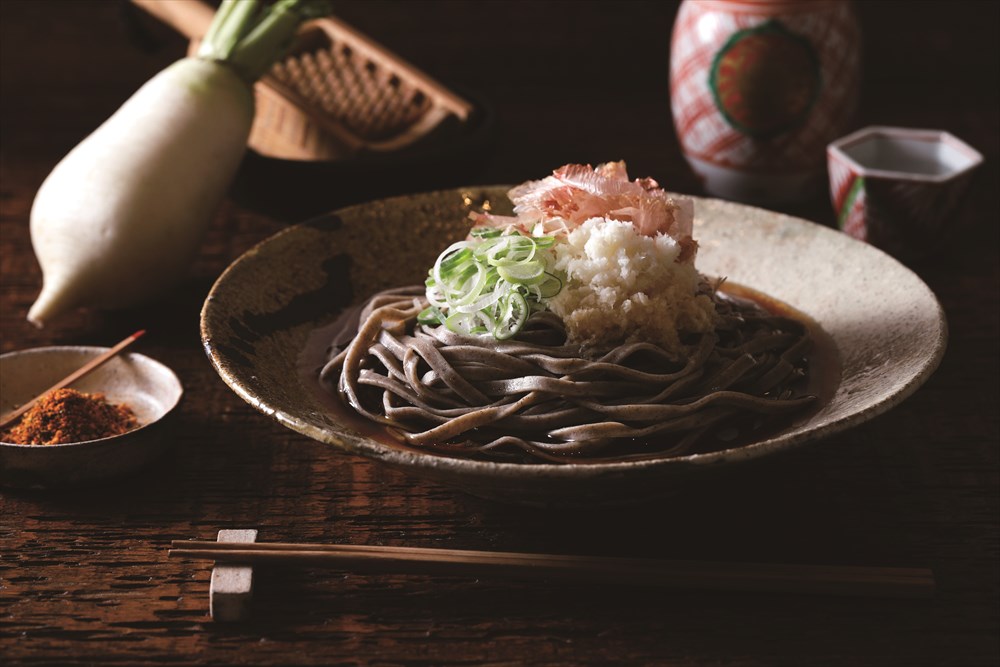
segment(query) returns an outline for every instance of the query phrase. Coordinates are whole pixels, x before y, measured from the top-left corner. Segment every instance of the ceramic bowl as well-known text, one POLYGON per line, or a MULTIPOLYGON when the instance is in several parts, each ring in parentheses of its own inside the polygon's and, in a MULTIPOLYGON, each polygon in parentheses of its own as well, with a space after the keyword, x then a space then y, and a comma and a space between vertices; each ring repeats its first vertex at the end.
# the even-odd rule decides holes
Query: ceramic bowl
POLYGON ((955 219, 975 171, 983 159, 980 153, 954 136, 944 131, 872 126, 853 133, 830 144, 827 149, 831 200, 837 215, 839 229, 854 237, 873 244, 901 259, 917 259, 941 248, 943 239, 954 233, 955 219))
MULTIPOLYGON (((180 381, 168 367, 146 356, 135 353, 124 353, 110 360, 74 384, 72 388, 89 393, 103 393, 109 402, 128 405, 136 415, 140 426, 121 435, 83 442, 52 445, 23 445, 0 443, 0 485, 18 488, 48 489, 100 482, 135 471, 157 458, 169 444, 163 429, 165 419, 177 405, 183 393, 180 381)), ((5 414, 42 392, 108 349, 100 347, 72 346, 53 346, 9 353, 0 356, 0 413, 5 414)))
POLYGON ((320 389, 315 375, 320 361, 307 348, 316 331, 331 324, 343 308, 388 287, 422 282, 438 253, 450 242, 467 234, 469 207, 489 200, 495 212, 510 206, 503 187, 446 191, 384 200, 347 208, 280 232, 240 257, 217 281, 204 304, 201 323, 204 346, 217 372, 237 394, 275 421, 320 442, 493 500, 536 505, 611 505, 640 501, 671 493, 711 473, 802 446, 876 417, 909 396, 936 368, 946 345, 946 323, 935 296, 914 273, 880 250, 826 227, 759 209, 713 199, 696 199, 696 236, 700 244, 697 267, 707 275, 720 276, 761 291, 802 311, 826 330, 838 352, 842 376, 829 378, 836 387, 823 407, 769 438, 738 448, 655 461, 591 464, 524 464, 483 462, 400 449, 367 436, 365 430, 340 418, 328 407, 332 396, 320 389))

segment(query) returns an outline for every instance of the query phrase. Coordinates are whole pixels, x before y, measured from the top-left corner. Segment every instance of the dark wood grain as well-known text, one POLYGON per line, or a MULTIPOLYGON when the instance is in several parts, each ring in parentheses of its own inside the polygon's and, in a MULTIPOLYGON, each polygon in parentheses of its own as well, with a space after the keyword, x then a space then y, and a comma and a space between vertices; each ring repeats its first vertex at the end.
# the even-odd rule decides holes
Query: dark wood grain
MULTIPOLYGON (((197 312, 212 281, 236 256, 305 213, 295 202, 265 210, 244 195, 265 177, 292 189, 291 175, 246 163, 232 197, 218 214, 190 280, 156 304, 117 313, 78 312, 40 331, 23 319, 41 284, 26 225, 34 193, 54 163, 152 74, 182 54, 186 45, 168 31, 137 18, 118 2, 79 0, 2 0, 0 11, 0 347, 4 352, 49 344, 111 344, 140 327, 150 332, 136 347, 173 367, 188 391, 171 429, 175 443, 162 463, 130 479, 83 491, 41 494, 3 491, 0 500, 0 660, 6 664, 460 664, 879 665, 994 665, 1000 663, 1000 488, 1000 379, 999 227, 1000 67, 996 37, 1000 5, 984 2, 858 2, 865 33, 864 97, 859 123, 944 128, 960 136, 987 156, 963 211, 943 239, 937 255, 911 266, 937 294, 950 321, 950 345, 940 369, 913 398, 870 424, 802 451, 755 465, 666 501, 630 509, 580 512, 527 510, 487 503, 336 452, 276 425, 239 399, 214 374, 200 347, 197 312), (440 576, 362 575, 260 568, 254 620, 239 626, 214 625, 207 616, 209 569, 204 563, 166 559, 171 539, 212 538, 220 528, 258 527, 261 541, 308 541, 665 558, 933 567, 938 581, 935 599, 903 601, 627 590, 602 585, 528 584, 440 576)), ((489 102, 497 120, 496 138, 473 159, 429 174, 319 177, 328 206, 422 188, 521 181, 569 161, 628 160, 632 173, 653 175, 673 190, 699 192, 680 155, 668 112, 667 59, 675 2, 425 2, 337 1, 337 14, 440 78, 489 102)), ((820 197, 790 212, 827 224, 833 219, 827 199, 820 197)))

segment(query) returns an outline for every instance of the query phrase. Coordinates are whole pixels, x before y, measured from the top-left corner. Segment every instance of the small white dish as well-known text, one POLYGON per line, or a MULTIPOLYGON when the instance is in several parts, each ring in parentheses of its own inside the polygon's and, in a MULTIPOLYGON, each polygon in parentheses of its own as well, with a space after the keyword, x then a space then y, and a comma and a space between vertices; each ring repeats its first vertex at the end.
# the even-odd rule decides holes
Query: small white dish
MULTIPOLYGON (((168 367, 146 356, 135 353, 124 353, 115 357, 75 383, 72 388, 88 393, 102 393, 110 402, 128 405, 137 416, 139 427, 120 435, 77 443, 46 445, 24 445, 0 442, 0 485, 15 488, 52 489, 99 482, 132 472, 151 462, 165 450, 169 440, 163 432, 163 422, 180 401, 183 391, 180 381, 168 367)), ((31 399, 109 349, 100 347, 70 346, 53 346, 13 352, 0 356, 0 413, 5 414, 31 399)))

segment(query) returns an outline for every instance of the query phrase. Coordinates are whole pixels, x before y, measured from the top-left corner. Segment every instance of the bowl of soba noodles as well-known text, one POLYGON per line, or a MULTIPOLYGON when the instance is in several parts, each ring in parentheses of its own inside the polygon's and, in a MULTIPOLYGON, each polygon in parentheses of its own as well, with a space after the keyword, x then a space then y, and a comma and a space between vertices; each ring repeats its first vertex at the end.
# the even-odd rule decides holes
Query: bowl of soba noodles
POLYGON ((309 438, 485 498, 528 505, 596 506, 638 502, 673 493, 701 476, 814 442, 873 418, 910 396, 936 370, 945 349, 948 328, 931 289, 906 267, 875 248, 815 223, 739 204, 670 193, 651 178, 630 179, 622 161, 597 165, 564 165, 545 177, 518 185, 468 188, 404 196, 348 207, 282 231, 234 261, 213 287, 202 310, 202 338, 211 362, 224 381, 259 411, 309 438))

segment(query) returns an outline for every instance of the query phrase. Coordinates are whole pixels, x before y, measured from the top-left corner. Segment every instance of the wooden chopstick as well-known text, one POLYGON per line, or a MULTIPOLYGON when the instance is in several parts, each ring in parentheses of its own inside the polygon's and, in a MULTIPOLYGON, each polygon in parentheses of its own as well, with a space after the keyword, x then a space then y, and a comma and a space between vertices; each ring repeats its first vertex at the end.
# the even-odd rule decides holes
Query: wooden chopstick
POLYGON ((934 590, 933 573, 927 568, 903 568, 674 561, 625 557, 609 557, 353 545, 294 543, 260 543, 248 544, 177 540, 173 542, 170 557, 256 564, 298 564, 330 567, 354 572, 512 578, 532 578, 687 589, 894 597, 930 597, 934 590))
POLYGON ((55 384, 26 402, 18 408, 0 418, 0 429, 18 418, 26 412, 48 393, 61 389, 79 380, 119 354, 136 340, 145 334, 145 330, 139 330, 117 344, 104 353, 92 359, 83 366, 55 384))

